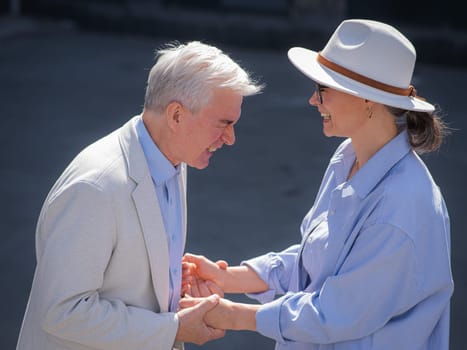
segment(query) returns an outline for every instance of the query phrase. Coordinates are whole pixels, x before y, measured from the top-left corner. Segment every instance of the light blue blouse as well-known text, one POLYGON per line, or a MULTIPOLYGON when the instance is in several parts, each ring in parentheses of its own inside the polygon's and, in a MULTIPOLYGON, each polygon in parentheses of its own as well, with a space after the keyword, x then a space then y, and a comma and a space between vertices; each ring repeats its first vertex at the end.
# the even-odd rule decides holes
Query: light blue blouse
POLYGON ((347 182, 347 176, 356 157, 349 139, 343 142, 335 152, 326 171, 313 206, 301 224, 302 242, 279 253, 271 253, 243 262, 255 270, 270 287, 268 292, 248 295, 263 303, 256 316, 257 328, 260 333, 275 340, 277 349, 344 349, 448 350, 449 340, 449 302, 454 289, 450 263, 450 230, 449 217, 442 195, 423 162, 410 147, 405 130, 382 148, 347 182))

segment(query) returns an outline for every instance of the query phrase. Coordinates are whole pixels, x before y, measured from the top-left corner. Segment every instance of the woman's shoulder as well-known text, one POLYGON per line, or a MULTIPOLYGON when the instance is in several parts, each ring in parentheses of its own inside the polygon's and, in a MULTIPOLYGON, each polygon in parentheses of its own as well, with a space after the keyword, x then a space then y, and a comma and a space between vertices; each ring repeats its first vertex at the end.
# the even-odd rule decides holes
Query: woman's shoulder
POLYGON ((402 213, 418 213, 421 215, 430 215, 439 212, 439 207, 444 201, 440 189, 434 180, 429 170, 420 158, 415 154, 408 154, 390 170, 384 180, 382 181, 384 201, 386 207, 390 207, 402 213))

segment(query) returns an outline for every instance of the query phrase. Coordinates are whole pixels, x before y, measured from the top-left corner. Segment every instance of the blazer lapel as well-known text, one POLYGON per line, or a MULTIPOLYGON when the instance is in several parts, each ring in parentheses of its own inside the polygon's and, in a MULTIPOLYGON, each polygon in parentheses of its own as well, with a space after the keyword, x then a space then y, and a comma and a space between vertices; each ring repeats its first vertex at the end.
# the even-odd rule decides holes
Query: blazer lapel
POLYGON ((132 195, 141 225, 146 247, 148 253, 153 285, 160 308, 160 312, 168 312, 169 304, 169 262, 168 245, 164 225, 155 190, 147 165, 145 157, 136 134, 135 128, 136 116, 121 128, 120 141, 127 163, 129 176, 137 183, 132 195))

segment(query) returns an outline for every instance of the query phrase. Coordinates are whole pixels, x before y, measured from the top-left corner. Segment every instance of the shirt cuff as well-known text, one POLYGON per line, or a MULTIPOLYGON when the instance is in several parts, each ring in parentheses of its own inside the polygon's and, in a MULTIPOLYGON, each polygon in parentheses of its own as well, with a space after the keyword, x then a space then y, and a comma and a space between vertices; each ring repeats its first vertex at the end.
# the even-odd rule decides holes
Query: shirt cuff
POLYGON ((257 331, 264 336, 272 339, 279 343, 285 343, 286 341, 282 336, 280 326, 280 312, 283 300, 283 298, 278 299, 261 306, 256 313, 256 323, 257 331))
MULTIPOLYGON (((271 286, 271 282, 270 277, 272 270, 281 264, 280 258, 279 260, 273 255, 267 254, 267 255, 254 258, 247 260, 241 262, 241 265, 245 265, 249 267, 254 270, 263 281, 269 286, 271 286)), ((263 304, 271 301, 275 298, 276 292, 273 288, 261 293, 245 293, 248 297, 256 300, 263 304)))

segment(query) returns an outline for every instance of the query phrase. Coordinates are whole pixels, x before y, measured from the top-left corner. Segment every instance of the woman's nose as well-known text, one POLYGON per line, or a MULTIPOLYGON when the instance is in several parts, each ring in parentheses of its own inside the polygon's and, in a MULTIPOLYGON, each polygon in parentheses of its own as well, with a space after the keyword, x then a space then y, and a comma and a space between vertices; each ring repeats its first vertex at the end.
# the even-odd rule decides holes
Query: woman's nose
POLYGON ((310 97, 308 101, 309 104, 313 106, 315 106, 319 105, 319 99, 317 91, 314 91, 312 95, 310 97))

